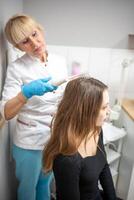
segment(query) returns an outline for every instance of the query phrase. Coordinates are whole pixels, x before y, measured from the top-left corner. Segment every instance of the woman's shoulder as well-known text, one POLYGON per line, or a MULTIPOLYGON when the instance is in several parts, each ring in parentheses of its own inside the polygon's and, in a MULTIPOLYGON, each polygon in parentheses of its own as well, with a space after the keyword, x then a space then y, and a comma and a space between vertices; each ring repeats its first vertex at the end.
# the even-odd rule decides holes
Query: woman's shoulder
POLYGON ((27 54, 28 53, 23 53, 22 55, 17 57, 16 59, 9 63, 9 65, 14 65, 18 66, 22 65, 26 65, 26 68, 28 64, 29 65, 35 63, 36 58, 27 54))
POLYGON ((71 187, 75 187, 74 183, 78 182, 81 172, 81 163, 80 163, 77 155, 72 155, 68 156, 64 155, 57 155, 55 159, 53 165, 53 170, 55 178, 57 183, 61 184, 62 181, 63 185, 64 183, 66 188, 66 184, 70 183, 73 186, 71 187))
POLYGON ((15 62, 21 64, 26 65, 24 64, 28 65, 26 64, 31 64, 33 61, 32 57, 29 55, 25 53, 25 54, 18 58, 15 62))
POLYGON ((29 58, 27 56, 25 53, 24 55, 23 55, 20 57, 19 57, 13 61, 8 64, 8 67, 12 68, 16 68, 19 67, 19 69, 21 65, 24 65, 24 61, 29 58))
POLYGON ((79 168, 81 164, 81 159, 79 155, 77 154, 79 153, 76 153, 72 155, 63 155, 61 154, 57 155, 54 161, 54 167, 58 166, 56 167, 61 166, 66 168, 70 167, 71 168, 79 168))

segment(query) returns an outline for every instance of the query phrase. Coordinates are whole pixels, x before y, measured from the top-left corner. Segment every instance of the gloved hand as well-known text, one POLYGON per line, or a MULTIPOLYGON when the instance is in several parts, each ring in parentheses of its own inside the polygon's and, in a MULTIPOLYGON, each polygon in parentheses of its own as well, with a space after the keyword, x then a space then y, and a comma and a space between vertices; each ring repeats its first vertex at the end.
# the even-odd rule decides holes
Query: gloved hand
POLYGON ((24 96, 28 99, 35 95, 41 96, 45 93, 50 92, 57 89, 57 86, 54 86, 48 83, 48 81, 52 78, 48 77, 50 78, 39 79, 32 81, 29 83, 23 86, 22 85, 22 89, 21 91, 24 96))

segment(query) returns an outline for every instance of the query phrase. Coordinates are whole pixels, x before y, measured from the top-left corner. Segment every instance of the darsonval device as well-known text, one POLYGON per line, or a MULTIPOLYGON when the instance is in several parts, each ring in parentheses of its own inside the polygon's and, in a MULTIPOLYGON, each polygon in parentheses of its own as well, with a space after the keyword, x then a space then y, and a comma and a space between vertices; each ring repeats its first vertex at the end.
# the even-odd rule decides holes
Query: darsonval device
POLYGON ((60 79, 51 79, 49 82, 51 85, 58 86, 66 82, 70 81, 79 77, 83 76, 85 74, 77 74, 79 75, 74 75, 66 78, 60 79))

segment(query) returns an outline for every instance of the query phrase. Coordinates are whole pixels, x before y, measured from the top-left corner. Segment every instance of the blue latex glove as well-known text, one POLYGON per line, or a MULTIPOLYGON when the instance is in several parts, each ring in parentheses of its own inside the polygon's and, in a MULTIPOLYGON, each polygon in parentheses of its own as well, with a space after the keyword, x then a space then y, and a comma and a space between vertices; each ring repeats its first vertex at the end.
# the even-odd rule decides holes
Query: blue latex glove
POLYGON ((35 95, 40 96, 41 96, 45 93, 50 92, 57 89, 57 87, 50 84, 47 82, 51 79, 50 77, 48 78, 40 79, 32 81, 29 83, 23 86, 22 85, 22 89, 21 91, 24 96, 28 99, 35 95))

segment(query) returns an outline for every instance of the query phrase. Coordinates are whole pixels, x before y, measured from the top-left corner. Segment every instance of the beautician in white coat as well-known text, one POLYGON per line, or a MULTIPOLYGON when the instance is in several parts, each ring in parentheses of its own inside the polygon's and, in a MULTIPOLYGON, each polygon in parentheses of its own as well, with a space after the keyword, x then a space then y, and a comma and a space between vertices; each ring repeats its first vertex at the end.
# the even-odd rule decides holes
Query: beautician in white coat
POLYGON ((9 120, 17 116, 15 132, 13 134, 13 157, 16 163, 16 176, 19 182, 18 193, 18 200, 50 200, 50 191, 49 187, 52 176, 51 174, 44 175, 42 172, 42 150, 50 135, 50 125, 52 117, 56 109, 57 102, 61 94, 61 89, 50 84, 50 78, 63 78, 67 76, 67 72, 64 59, 60 59, 56 55, 52 55, 47 52, 43 29, 37 22, 27 15, 19 14, 9 19, 5 27, 5 31, 7 39, 13 46, 26 53, 8 66, 7 75, 3 92, 1 107, 1 113, 6 120, 9 120))

